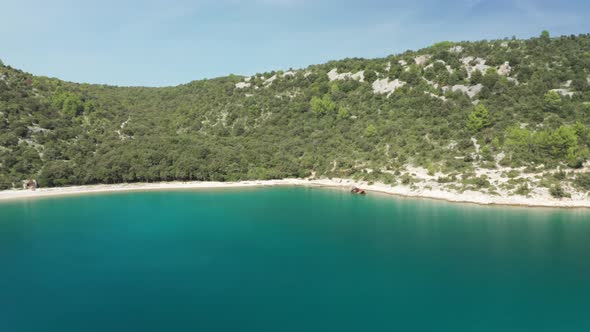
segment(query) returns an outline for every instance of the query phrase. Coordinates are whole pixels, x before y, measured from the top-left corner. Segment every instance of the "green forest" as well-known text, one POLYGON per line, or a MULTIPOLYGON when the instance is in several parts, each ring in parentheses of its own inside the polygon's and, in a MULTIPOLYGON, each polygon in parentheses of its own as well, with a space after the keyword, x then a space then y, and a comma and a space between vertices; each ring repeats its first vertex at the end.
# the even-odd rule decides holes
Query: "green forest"
POLYGON ((473 175, 475 169, 519 168, 533 172, 548 171, 546 181, 555 197, 568 194, 560 191, 562 182, 590 191, 590 175, 576 171, 584 168, 590 154, 590 34, 554 37, 545 32, 538 37, 526 40, 510 39, 470 42, 442 42, 423 49, 376 59, 351 58, 298 69, 261 73, 248 77, 233 75, 162 88, 126 87, 73 83, 53 78, 35 76, 0 62, 0 189, 19 188, 23 180, 33 178, 43 187, 106 183, 170 181, 226 181, 315 177, 363 179, 388 183, 410 183, 414 180, 404 171, 408 165, 424 167, 432 173, 443 173, 442 182, 460 175, 464 185, 486 187, 486 181, 473 175))

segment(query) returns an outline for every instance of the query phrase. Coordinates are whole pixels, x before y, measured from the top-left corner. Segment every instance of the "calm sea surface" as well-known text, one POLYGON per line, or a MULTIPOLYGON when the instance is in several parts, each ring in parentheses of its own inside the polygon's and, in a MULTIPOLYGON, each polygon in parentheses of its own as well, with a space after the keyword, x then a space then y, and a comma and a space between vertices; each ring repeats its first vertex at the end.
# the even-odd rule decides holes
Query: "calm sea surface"
POLYGON ((374 194, 363 197, 336 190, 313 188, 261 188, 257 189, 124 193, 14 201, 0 204, 0 332, 43 331, 361 331, 579 331, 590 332, 590 210, 534 209, 465 205, 423 200, 402 199, 374 194))

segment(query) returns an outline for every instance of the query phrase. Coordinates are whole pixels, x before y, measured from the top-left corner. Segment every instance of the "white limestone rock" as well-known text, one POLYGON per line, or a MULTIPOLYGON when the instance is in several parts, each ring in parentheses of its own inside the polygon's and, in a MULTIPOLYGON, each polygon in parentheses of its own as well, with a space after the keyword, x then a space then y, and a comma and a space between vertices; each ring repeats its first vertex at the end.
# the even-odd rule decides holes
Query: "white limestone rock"
POLYGON ((454 46, 449 49, 449 52, 456 54, 462 53, 464 50, 464 48, 462 46, 458 45, 456 46, 454 46))
POLYGON ((351 79, 356 80, 362 82, 364 81, 364 71, 360 71, 354 74, 349 72, 345 73, 338 73, 338 72, 337 68, 334 68, 327 74, 330 81, 341 80, 351 79))
POLYGON ((417 65, 421 66, 425 65, 427 61, 431 58, 431 55, 427 55, 429 54, 425 55, 422 55, 415 58, 414 60, 417 65))
POLYGON ((551 91, 556 92, 562 96, 563 97, 572 97, 574 94, 574 92, 573 92, 568 89, 553 89, 549 91, 551 91))
POLYGON ((251 83, 247 82, 238 82, 240 83, 236 83, 235 86, 236 89, 242 89, 249 88, 251 85, 251 83))
POLYGON ((407 84, 406 83, 406 82, 401 81, 398 79, 392 80, 394 81, 389 81, 389 78, 385 78, 383 79, 379 79, 374 82, 373 81, 372 87, 375 94, 386 94, 387 92, 387 97, 388 97, 392 94, 399 88, 407 84))
POLYGON ((509 76, 512 70, 512 69, 508 61, 507 61, 499 67, 497 71, 499 75, 508 76, 509 76))
POLYGON ((460 85, 456 85, 452 87, 443 87, 443 91, 445 92, 449 90, 453 92, 461 92, 468 95, 470 98, 474 98, 477 94, 481 92, 483 85, 481 84, 476 84, 478 85, 470 86, 460 85))

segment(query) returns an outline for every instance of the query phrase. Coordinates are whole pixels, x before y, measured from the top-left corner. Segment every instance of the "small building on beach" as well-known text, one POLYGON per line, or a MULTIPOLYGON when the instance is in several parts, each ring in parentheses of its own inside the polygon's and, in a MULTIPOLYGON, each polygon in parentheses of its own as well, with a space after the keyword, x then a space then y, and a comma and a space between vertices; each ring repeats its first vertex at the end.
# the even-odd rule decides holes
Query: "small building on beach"
POLYGON ((31 179, 23 181, 23 189, 26 190, 30 190, 35 191, 38 187, 37 181, 34 179, 31 179))

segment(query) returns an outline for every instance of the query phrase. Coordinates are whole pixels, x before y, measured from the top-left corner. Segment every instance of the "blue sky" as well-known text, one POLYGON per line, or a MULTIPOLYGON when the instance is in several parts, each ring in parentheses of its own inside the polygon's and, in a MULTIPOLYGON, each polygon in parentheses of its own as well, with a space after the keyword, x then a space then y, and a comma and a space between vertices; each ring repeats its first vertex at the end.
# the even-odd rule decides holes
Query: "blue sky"
POLYGON ((516 36, 522 39, 538 35, 544 29, 550 30, 552 35, 590 33, 590 1, 586 0, 437 0, 365 0, 361 1, 335 0, 107 0, 97 1, 73 0, 0 0, 0 58, 7 64, 36 74, 62 78, 69 81, 123 85, 165 86, 185 83, 196 79, 217 77, 232 73, 245 75, 276 69, 300 68, 312 64, 348 57, 379 57, 423 47, 442 40, 478 40, 516 36))

